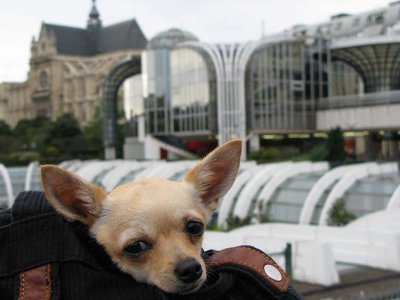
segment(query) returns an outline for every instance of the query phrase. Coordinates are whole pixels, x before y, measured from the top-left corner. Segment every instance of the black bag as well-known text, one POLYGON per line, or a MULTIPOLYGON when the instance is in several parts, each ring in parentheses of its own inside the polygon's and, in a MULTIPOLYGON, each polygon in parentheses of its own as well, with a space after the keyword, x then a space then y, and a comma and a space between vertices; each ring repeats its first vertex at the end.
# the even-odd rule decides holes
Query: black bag
POLYGON ((257 249, 246 246, 227 249, 220 252, 208 251, 203 255, 208 267, 208 279, 201 289, 192 294, 183 296, 168 294, 155 287, 140 283, 118 270, 104 250, 89 234, 86 226, 78 222, 71 223, 56 213, 48 203, 42 192, 24 192, 18 196, 12 208, 0 211, 0 299, 36 300, 45 299, 201 299, 303 299, 289 284, 289 277, 280 269, 283 279, 276 283, 253 265, 264 260, 278 268, 269 257, 257 249))

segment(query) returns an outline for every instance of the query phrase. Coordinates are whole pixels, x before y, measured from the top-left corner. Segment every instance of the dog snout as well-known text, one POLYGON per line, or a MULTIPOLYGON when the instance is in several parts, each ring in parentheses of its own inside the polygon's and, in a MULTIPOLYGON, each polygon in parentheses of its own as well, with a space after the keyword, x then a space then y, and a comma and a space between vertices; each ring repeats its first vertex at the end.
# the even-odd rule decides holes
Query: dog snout
POLYGON ((190 258, 192 259, 187 259, 178 263, 174 269, 174 273, 179 280, 185 283, 191 283, 196 281, 201 277, 203 272, 202 268, 200 264, 197 260, 190 258))

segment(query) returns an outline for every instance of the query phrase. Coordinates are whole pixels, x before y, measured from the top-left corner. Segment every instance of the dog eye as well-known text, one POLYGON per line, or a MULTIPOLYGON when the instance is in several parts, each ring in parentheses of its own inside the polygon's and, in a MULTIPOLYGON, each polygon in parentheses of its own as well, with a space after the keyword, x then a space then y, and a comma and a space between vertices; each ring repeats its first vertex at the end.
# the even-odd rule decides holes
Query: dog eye
POLYGON ((151 247, 149 244, 144 241, 138 241, 129 245, 124 248, 124 253, 132 257, 137 257, 143 253, 144 252, 150 249, 151 247))
POLYGON ((204 227, 202 223, 194 221, 191 221, 187 223, 186 228, 187 233, 194 236, 199 236, 203 233, 203 229, 204 227))

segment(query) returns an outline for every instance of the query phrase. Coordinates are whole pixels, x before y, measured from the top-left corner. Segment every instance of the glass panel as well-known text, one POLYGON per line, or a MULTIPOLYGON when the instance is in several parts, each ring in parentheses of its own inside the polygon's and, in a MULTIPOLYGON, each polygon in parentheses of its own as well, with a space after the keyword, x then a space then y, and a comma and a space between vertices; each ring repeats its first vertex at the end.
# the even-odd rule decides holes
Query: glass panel
POLYGON ((321 173, 316 173, 314 174, 302 174, 289 179, 278 188, 272 196, 269 202, 263 210, 265 215, 270 222, 298 223, 301 211, 307 196, 313 186, 323 174, 321 173))
POLYGON ((203 121, 204 116, 209 116, 211 122, 215 122, 210 128, 216 129, 216 111, 216 107, 210 108, 210 106, 216 106, 216 100, 215 75, 213 63, 207 60, 207 55, 201 53, 190 49, 182 48, 184 49, 176 49, 171 52, 171 62, 174 67, 171 71, 171 88, 172 122, 174 132, 188 132, 210 130, 209 123, 203 121))

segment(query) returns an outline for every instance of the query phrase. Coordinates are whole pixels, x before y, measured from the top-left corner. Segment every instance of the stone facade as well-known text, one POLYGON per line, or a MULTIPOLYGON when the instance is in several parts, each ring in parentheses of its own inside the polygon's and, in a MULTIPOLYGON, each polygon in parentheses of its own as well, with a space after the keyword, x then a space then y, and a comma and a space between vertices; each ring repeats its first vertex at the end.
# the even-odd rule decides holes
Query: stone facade
POLYGON ((64 113, 73 113, 81 125, 85 125, 92 117, 97 107, 101 106, 102 85, 109 72, 119 63, 134 56, 139 56, 146 44, 146 40, 135 20, 128 21, 103 28, 95 6, 93 6, 88 23, 88 28, 84 29, 53 25, 43 23, 37 40, 32 39, 30 66, 27 81, 22 83, 0 83, 0 118, 6 121, 9 125, 15 126, 20 119, 30 119, 43 114, 53 119, 64 113), (124 37, 127 33, 131 35, 132 41, 124 37), (118 41, 114 37, 120 33, 121 37, 118 41))

